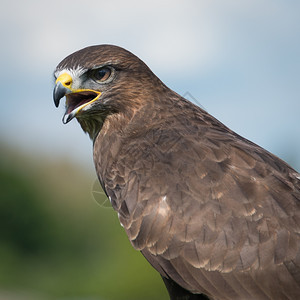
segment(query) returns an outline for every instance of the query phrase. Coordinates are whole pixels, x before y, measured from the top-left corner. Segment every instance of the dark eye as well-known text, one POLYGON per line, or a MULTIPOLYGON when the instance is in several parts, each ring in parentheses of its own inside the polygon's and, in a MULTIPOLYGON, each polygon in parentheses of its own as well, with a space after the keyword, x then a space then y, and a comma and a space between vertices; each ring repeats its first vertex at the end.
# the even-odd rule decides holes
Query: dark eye
POLYGON ((111 75, 112 72, 110 68, 107 67, 104 67, 94 70, 93 75, 94 79, 98 81, 103 82, 107 80, 111 75))

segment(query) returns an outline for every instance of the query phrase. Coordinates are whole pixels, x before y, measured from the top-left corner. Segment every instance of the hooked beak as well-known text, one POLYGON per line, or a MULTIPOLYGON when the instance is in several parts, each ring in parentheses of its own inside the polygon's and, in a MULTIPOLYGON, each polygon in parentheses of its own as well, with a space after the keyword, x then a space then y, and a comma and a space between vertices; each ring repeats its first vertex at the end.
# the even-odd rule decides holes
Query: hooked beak
POLYGON ((57 107, 59 106, 60 100, 62 98, 66 95, 72 92, 69 88, 65 87, 60 81, 58 81, 55 86, 53 92, 53 97, 56 108, 57 107))
POLYGON ((66 109, 65 113, 63 117, 63 123, 65 124, 72 120, 81 110, 98 99, 100 98, 101 92, 95 90, 85 89, 72 89, 72 78, 68 73, 63 73, 57 78, 55 86, 53 92, 53 96, 54 102, 56 107, 59 107, 60 99, 66 96, 66 109))

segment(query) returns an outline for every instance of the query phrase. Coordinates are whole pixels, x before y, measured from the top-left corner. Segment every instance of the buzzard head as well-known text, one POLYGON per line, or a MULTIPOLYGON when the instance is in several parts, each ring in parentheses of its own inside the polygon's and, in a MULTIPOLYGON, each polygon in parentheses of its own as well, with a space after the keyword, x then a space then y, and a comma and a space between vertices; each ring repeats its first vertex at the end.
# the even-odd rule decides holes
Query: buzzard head
POLYGON ((152 94, 158 90, 152 86, 164 86, 160 81, 140 59, 125 49, 115 46, 110 45, 90 46, 70 55, 60 62, 54 73, 55 85, 53 93, 54 102, 57 108, 62 97, 66 96, 65 109, 65 113, 62 122, 67 123, 76 117, 84 131, 88 133, 93 140, 97 135, 107 117, 113 114, 122 114, 128 118, 141 106, 146 93, 152 94))

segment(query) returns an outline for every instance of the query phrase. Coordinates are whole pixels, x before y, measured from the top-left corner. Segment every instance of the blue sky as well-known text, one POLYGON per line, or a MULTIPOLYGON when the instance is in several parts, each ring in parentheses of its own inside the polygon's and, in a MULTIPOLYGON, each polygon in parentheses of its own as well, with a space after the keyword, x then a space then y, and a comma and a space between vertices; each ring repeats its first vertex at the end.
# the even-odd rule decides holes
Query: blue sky
POLYGON ((52 99, 53 78, 52 73, 59 61, 69 54, 88 45, 108 43, 122 46, 139 56, 163 82, 180 94, 190 93, 206 110, 235 131, 291 163, 294 168, 300 170, 300 18, 300 2, 283 0, 173 1, 99 1, 56 1, 9 1, 3 0, 0 15, 0 31, 1 41, 0 54, 1 70, 0 74, 1 90, 0 133, 1 142, 31 153, 51 158, 62 157, 93 168, 91 143, 75 120, 67 125, 62 124, 63 107, 55 108, 52 99))

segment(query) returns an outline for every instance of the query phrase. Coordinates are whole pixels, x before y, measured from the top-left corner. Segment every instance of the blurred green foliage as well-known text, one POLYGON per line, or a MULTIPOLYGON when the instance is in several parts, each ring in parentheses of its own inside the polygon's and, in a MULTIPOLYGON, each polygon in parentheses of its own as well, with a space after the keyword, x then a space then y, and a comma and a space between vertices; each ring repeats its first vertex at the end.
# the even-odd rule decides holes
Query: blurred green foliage
POLYGON ((20 300, 35 299, 79 299, 83 300, 106 299, 169 299, 159 275, 146 261, 141 254, 133 249, 112 208, 100 206, 93 198, 92 191, 96 178, 95 173, 84 170, 65 159, 58 160, 35 155, 22 154, 2 145, 0 151, 0 187, 1 191, 0 210, 0 299, 20 300))

